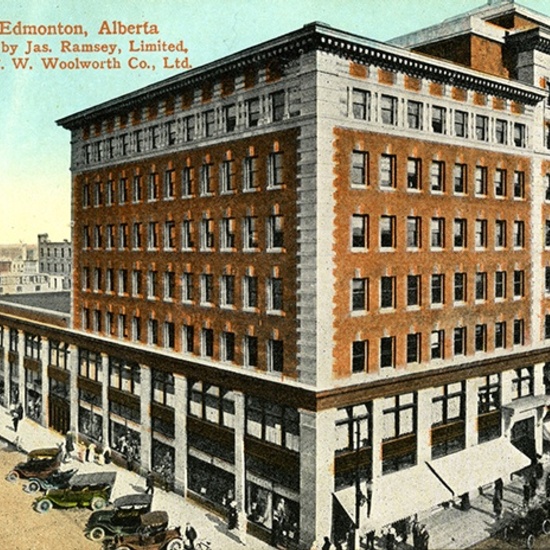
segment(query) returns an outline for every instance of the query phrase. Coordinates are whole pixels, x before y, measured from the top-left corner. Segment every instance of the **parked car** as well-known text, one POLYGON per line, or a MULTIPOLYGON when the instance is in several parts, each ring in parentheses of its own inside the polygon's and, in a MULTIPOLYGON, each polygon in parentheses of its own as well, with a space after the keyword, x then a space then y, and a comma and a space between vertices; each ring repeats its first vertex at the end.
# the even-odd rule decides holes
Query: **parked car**
POLYGON ((31 478, 46 478, 59 469, 62 459, 62 449, 59 447, 41 448, 30 451, 26 461, 18 463, 7 475, 6 479, 11 482, 14 482, 21 478, 26 479, 31 478))
POLYGON ((149 494, 139 493, 121 497, 115 500, 112 509, 96 511, 91 514, 85 528, 85 534, 92 540, 97 541, 101 541, 106 537, 112 537, 116 535, 127 535, 136 533, 141 526, 141 516, 151 511, 152 495, 149 494))
POLYGON ((117 550, 185 550, 184 541, 179 527, 168 529, 168 514, 164 511, 155 511, 141 516, 141 525, 138 533, 126 536, 116 536, 114 548, 117 550))
POLYGON ((63 489, 48 489, 45 494, 36 499, 34 505, 35 510, 41 513, 48 512, 54 505, 61 508, 82 507, 89 507, 94 510, 99 510, 105 507, 109 501, 116 478, 116 472, 96 472, 98 473, 78 474, 71 478, 69 486, 63 489))
POLYGON ((71 478, 77 473, 77 468, 65 471, 57 470, 44 479, 33 477, 29 478, 27 483, 24 488, 25 492, 30 493, 35 493, 39 491, 46 491, 50 489, 62 489, 69 486, 71 478))

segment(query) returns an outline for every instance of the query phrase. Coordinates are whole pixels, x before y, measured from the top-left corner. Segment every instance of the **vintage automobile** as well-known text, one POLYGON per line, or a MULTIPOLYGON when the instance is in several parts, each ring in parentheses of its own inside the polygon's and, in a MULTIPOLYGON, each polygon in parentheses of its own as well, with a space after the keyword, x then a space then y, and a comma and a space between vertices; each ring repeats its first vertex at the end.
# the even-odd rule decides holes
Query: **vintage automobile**
POLYGON ((113 548, 117 550, 185 550, 184 541, 179 527, 172 529, 168 529, 168 514, 164 511, 155 511, 141 516, 141 525, 137 534, 125 536, 119 536, 115 537, 115 543, 113 548))
POLYGON ((97 541, 101 541, 107 537, 112 537, 116 535, 129 535, 137 532, 141 526, 141 516, 146 513, 150 512, 152 500, 152 495, 141 493, 127 495, 119 498, 114 501, 112 509, 95 511, 90 516, 84 531, 86 535, 92 540, 97 541))
POLYGON ((7 475, 6 479, 11 482, 14 482, 21 478, 25 479, 34 478, 46 478, 59 469, 62 459, 62 449, 59 447, 53 447, 51 448, 41 448, 30 451, 26 461, 18 463, 7 475))
POLYGON ((50 489, 62 489, 69 486, 71 478, 77 473, 77 468, 63 471, 59 470, 54 472, 47 477, 42 479, 37 477, 32 477, 28 479, 28 483, 24 487, 24 491, 28 493, 35 493, 39 491, 46 491, 50 489))
POLYGON ((550 534, 550 511, 548 503, 535 501, 528 509, 522 508, 508 510, 501 520, 501 526, 496 533, 498 537, 508 542, 517 542, 523 544, 529 549, 533 548, 536 537, 541 534, 550 534))
POLYGON ((46 513, 54 506, 63 508, 82 507, 89 507, 94 510, 99 510, 105 507, 109 501, 116 478, 116 472, 96 472, 98 473, 78 474, 71 478, 69 486, 63 489, 49 489, 46 493, 35 500, 34 509, 40 513, 46 513))

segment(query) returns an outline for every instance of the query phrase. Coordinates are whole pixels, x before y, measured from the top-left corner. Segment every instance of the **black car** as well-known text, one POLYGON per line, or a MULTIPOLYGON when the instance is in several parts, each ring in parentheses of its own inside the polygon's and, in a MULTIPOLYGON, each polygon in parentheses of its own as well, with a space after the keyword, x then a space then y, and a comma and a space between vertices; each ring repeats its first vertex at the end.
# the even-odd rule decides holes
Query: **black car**
POLYGON ((69 487, 71 478, 78 472, 75 468, 70 470, 62 471, 56 471, 46 478, 42 479, 33 477, 29 478, 28 482, 24 488, 25 492, 30 493, 35 493, 40 490, 45 491, 49 489, 63 489, 69 487))
POLYGON ((152 495, 140 493, 121 497, 115 500, 112 509, 96 511, 92 513, 85 528, 85 533, 91 540, 100 541, 107 537, 112 537, 116 535, 126 535, 135 533, 141 525, 140 520, 143 514, 150 512, 152 500, 152 495))

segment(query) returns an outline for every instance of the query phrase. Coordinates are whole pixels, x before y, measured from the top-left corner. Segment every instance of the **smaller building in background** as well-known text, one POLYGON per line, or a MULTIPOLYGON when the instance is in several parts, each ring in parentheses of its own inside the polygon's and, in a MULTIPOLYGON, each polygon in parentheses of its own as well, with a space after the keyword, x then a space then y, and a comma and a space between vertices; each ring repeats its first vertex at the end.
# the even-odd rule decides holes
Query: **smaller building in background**
POLYGON ((38 255, 39 273, 50 275, 50 281, 52 286, 51 290, 67 290, 71 288, 72 264, 71 242, 67 240, 56 242, 50 241, 47 233, 38 235, 38 255))

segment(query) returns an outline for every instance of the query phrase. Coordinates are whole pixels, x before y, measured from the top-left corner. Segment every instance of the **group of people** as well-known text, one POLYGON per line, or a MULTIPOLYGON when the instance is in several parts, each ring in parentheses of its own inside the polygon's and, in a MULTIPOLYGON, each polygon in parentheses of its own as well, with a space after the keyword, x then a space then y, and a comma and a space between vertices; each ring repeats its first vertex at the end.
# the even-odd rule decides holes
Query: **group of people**
MULTIPOLYGON (((537 494, 539 487, 539 483, 544 475, 544 469, 540 461, 536 460, 525 476, 523 488, 523 503, 525 507, 528 507, 531 501, 537 494)), ((545 492, 548 497, 550 494, 550 481, 547 476, 545 486, 545 492)))

